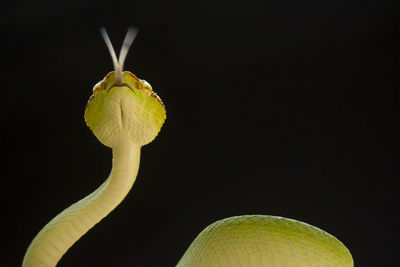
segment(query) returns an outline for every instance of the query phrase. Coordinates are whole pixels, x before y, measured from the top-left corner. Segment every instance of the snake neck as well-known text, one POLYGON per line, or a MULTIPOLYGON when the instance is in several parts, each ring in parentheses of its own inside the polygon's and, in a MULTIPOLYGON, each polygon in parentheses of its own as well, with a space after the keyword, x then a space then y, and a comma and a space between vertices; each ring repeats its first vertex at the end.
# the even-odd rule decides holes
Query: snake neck
POLYGON ((140 154, 140 145, 135 144, 126 137, 121 137, 119 141, 113 149, 113 163, 112 170, 107 180, 96 190, 88 196, 72 205, 63 211, 49 222, 37 235, 30 244, 24 258, 22 267, 51 267, 55 266, 61 258, 73 244, 91 228, 97 223, 111 212, 125 197, 130 190, 136 178, 139 166, 140 154))

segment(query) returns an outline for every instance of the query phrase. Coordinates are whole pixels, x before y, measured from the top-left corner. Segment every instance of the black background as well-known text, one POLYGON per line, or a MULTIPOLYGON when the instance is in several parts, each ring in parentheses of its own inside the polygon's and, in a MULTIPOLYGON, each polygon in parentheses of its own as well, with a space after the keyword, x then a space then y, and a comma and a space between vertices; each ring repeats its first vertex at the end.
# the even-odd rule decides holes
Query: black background
POLYGON ((273 214, 301 220, 321 228, 338 237, 352 252, 356 266, 398 266, 398 198, 393 171, 393 131, 396 97, 393 89, 396 47, 395 6, 388 1, 245 1, 239 2, 203 1, 196 3, 189 1, 73 1, 26 2, 16 1, 2 4, 1 29, 2 56, 1 93, 1 139, 2 161, 0 266, 20 266, 25 250, 36 233, 57 213, 95 189, 107 176, 111 167, 111 150, 101 145, 85 125, 83 118, 84 107, 94 85, 112 69, 111 59, 98 31, 99 26, 106 26, 117 52, 129 25, 139 27, 139 33, 127 58, 125 68, 150 83, 167 106, 167 120, 157 139, 143 149, 139 175, 132 191, 119 207, 75 244, 60 261, 59 266, 174 266, 197 234, 208 224, 228 216, 248 214, 273 214))

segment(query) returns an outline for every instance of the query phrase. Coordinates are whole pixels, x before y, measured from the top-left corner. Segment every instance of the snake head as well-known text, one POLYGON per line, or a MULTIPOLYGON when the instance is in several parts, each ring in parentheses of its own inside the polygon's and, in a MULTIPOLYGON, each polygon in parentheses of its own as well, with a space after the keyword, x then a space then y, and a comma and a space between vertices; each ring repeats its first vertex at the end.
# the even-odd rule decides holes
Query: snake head
MULTIPOLYGON (((122 72, 123 61, 132 42, 134 37, 129 36, 129 31, 121 51, 119 60, 115 61, 116 56, 114 50, 109 47, 110 53, 114 55, 113 59, 115 70, 106 75, 104 79, 94 86, 92 96, 90 97, 85 109, 85 122, 100 142, 109 147, 114 147, 121 136, 128 136, 131 141, 141 146, 148 144, 157 136, 166 118, 166 110, 161 100, 153 90, 149 83, 138 78, 130 72, 122 72), (126 39, 130 39, 130 43, 126 46, 126 39)), ((102 32, 105 39, 111 45, 108 36, 102 32)))
POLYGON ((149 83, 138 78, 130 72, 123 72, 122 76, 123 80, 121 85, 115 84, 115 72, 110 72, 104 79, 94 86, 93 91, 93 95, 90 97, 85 110, 85 122, 100 142, 109 147, 113 147, 113 145, 121 135, 128 135, 133 142, 142 146, 151 142, 158 134, 166 118, 166 110, 161 100, 153 90, 149 83))

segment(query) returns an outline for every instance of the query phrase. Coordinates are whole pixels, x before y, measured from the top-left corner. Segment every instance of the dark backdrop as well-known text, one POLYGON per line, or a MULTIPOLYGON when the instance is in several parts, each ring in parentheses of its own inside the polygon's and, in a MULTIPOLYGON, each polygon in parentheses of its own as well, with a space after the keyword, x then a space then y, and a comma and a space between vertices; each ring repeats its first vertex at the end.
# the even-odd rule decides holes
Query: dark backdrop
POLYGON ((111 151, 100 144, 85 125, 83 118, 84 107, 94 85, 112 69, 110 57, 98 31, 99 26, 106 26, 117 51, 129 25, 139 27, 139 33, 128 56, 125 69, 148 81, 162 98, 167 108, 167 120, 158 138, 143 149, 139 175, 132 191, 119 207, 74 245, 62 259, 59 266, 174 266, 197 234, 210 223, 229 216, 248 214, 269 214, 289 217, 315 225, 338 237, 351 251, 357 266, 398 266, 398 198, 393 171, 393 131, 395 103, 394 82, 395 44, 395 7, 388 1, 246 1, 236 4, 232 2, 202 1, 196 4, 189 1, 74 1, 27 2, 15 1, 2 4, 1 29, 2 59, 1 88, 1 147, 3 159, 1 169, 1 231, 0 266, 19 266, 29 243, 41 227, 64 208, 91 192, 107 177, 111 167, 111 151))

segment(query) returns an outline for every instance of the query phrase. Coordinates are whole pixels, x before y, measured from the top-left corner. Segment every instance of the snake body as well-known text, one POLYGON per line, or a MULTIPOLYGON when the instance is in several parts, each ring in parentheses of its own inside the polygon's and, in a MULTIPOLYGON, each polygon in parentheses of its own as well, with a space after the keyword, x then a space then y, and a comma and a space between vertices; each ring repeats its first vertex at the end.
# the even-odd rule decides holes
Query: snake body
MULTIPOLYGON (((22 263, 22 267, 54 267, 69 248, 83 235, 117 206, 131 189, 138 173, 141 147, 151 142, 158 134, 166 118, 166 111, 163 103, 147 82, 138 78, 130 72, 122 72, 124 59, 135 35, 127 34, 118 60, 104 30, 103 36, 112 56, 115 71, 111 72, 100 82, 94 88, 85 110, 85 121, 99 141, 113 150, 113 165, 109 177, 97 190, 63 211, 48 223, 37 235, 28 247, 22 263)), ((181 267, 236 266, 285 267, 329 267, 353 267, 353 261, 350 253, 344 245, 333 236, 313 226, 293 220, 280 217, 257 215, 231 217, 214 223, 201 232, 186 251, 177 266, 181 267)))
POLYGON ((49 222, 39 233, 34 239, 30 245, 25 255, 23 262, 23 267, 46 267, 55 266, 66 251, 83 235, 117 206, 124 198, 132 186, 135 180, 139 166, 140 148, 126 139, 121 139, 121 143, 113 149, 113 167, 109 178, 94 192, 66 209, 49 222))
POLYGON ((192 243, 178 263, 177 267, 198 266, 267 267, 329 267, 353 267, 353 260, 347 248, 336 238, 320 229, 305 223, 283 217, 259 215, 244 215, 223 219, 212 224, 203 230, 192 243))

